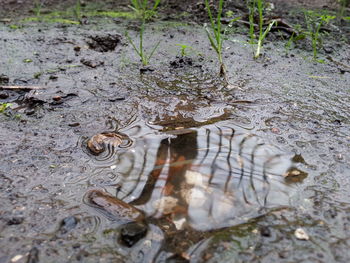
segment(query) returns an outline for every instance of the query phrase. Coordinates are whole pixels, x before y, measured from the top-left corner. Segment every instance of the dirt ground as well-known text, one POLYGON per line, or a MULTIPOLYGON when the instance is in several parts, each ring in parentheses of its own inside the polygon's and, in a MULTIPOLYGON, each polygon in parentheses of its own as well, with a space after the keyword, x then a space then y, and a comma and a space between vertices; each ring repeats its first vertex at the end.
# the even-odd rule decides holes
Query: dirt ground
MULTIPOLYGON (((224 13, 231 11, 242 18, 229 29, 223 47, 229 85, 220 77, 216 55, 210 45, 202 23, 209 21, 200 1, 162 1, 158 15, 147 24, 144 36, 144 47, 148 52, 161 41, 147 68, 141 66, 139 58, 125 35, 126 30, 134 42, 138 43, 139 20, 131 16, 127 1, 83 1, 81 24, 71 15, 75 1, 45 1, 41 9, 42 17, 37 20, 32 10, 33 1, 0 1, 0 104, 9 106, 0 113, 0 252, 0 262, 282 262, 349 262, 350 184, 350 110, 350 20, 335 19, 321 28, 323 44, 318 50, 318 62, 312 59, 311 40, 307 37, 287 45, 292 30, 305 26, 303 9, 323 9, 334 15, 339 14, 339 5, 333 1, 273 1, 274 7, 266 17, 283 19, 285 28, 273 29, 265 41, 261 58, 253 59, 254 47, 249 42, 245 1, 226 1, 224 13), (69 10, 58 20, 52 13, 59 10, 69 10), (94 11, 112 11, 113 15, 92 15, 94 11), (89 147, 92 137, 97 140, 94 153, 89 147), (98 138, 105 140, 104 148, 99 152, 98 138), (186 45, 185 56, 181 56, 181 45, 186 45)), ((344 16, 349 16, 349 10, 345 7, 344 16)))

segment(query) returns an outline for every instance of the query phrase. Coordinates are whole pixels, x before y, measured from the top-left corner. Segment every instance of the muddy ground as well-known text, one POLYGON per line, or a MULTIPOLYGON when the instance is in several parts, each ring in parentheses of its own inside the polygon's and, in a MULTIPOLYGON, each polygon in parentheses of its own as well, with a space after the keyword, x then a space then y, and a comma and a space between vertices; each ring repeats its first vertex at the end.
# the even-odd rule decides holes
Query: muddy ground
MULTIPOLYGON (((0 197, 0 262, 302 262, 349 262, 350 186, 350 110, 350 61, 349 20, 335 20, 323 28, 323 47, 318 50, 322 63, 313 61, 310 39, 301 40, 286 48, 290 34, 282 30, 273 30, 264 44, 262 57, 255 60, 244 21, 238 21, 230 30, 224 43, 224 59, 227 69, 229 86, 218 75, 219 65, 202 26, 207 17, 202 6, 195 1, 165 1, 160 7, 159 15, 147 24, 144 43, 148 51, 161 40, 159 47, 150 62, 151 68, 141 74, 139 59, 125 36, 125 30, 137 42, 138 20, 129 16, 85 16, 82 24, 72 24, 74 17, 53 21, 51 11, 72 9, 72 1, 47 1, 42 8, 42 20, 24 18, 33 17, 31 1, 0 1, 2 5, 0 29, 0 102, 12 104, 0 115, 0 197), (147 231, 130 247, 120 240, 129 217, 89 203, 87 196, 90 190, 109 192, 113 197, 111 203, 122 201, 135 207, 144 214, 147 231), (106 132, 122 135, 125 145, 111 142, 103 153, 94 154, 86 147, 90 137, 106 132), (190 46, 185 57, 181 57, 179 44, 190 46), (294 168, 294 178, 284 176, 294 168), (5 86, 16 86, 21 88, 11 90, 5 86)), ((283 18, 292 29, 297 23, 305 27, 302 8, 322 8, 337 14, 337 5, 330 1, 294 1, 276 1, 270 16, 283 18)), ((93 10, 130 12, 127 1, 107 1, 97 4, 87 0, 82 13, 93 10)), ((227 1, 225 9, 244 17, 247 11, 243 1, 227 1)))

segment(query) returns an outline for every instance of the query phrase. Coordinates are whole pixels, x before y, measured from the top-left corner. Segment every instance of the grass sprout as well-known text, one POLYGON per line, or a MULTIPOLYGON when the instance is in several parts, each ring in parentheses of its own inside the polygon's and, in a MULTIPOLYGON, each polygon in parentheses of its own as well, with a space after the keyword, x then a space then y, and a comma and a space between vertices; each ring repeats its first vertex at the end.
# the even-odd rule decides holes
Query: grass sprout
POLYGON ((185 51, 188 49, 193 49, 192 47, 184 44, 175 44, 180 47, 180 52, 182 57, 187 56, 188 53, 185 51))
POLYGON ((247 3, 248 3, 249 15, 249 23, 250 27, 249 28, 250 42, 251 44, 255 44, 257 45, 256 50, 254 56, 254 58, 258 58, 260 56, 263 43, 266 37, 271 30, 273 26, 278 23, 274 20, 271 20, 265 29, 264 28, 264 15, 265 5, 263 0, 248 0, 247 3), (258 18, 259 34, 257 42, 256 41, 255 28, 254 17, 256 12, 258 12, 258 18))
POLYGON ((161 0, 155 0, 153 4, 154 5, 149 6, 148 0, 131 0, 131 6, 129 6, 137 15, 139 17, 144 18, 147 20, 151 19, 153 17, 157 14, 156 10, 159 5, 161 0))
POLYGON ((322 34, 320 31, 322 26, 329 23, 331 20, 336 18, 335 16, 331 16, 326 14, 321 14, 314 11, 309 10, 304 12, 307 28, 307 30, 306 35, 307 35, 311 38, 313 51, 313 59, 319 62, 322 62, 322 60, 317 60, 317 51, 319 46, 322 46, 322 34))
POLYGON ((255 34, 254 21, 255 8, 256 4, 256 0, 247 0, 249 13, 249 28, 250 44, 255 44, 255 40, 256 38, 255 34))
POLYGON ((346 11, 346 6, 348 6, 350 2, 349 0, 338 0, 339 6, 338 14, 337 15, 339 20, 344 19, 345 9, 346 11))
POLYGON ((128 32, 125 33, 126 37, 130 43, 137 54, 139 56, 143 66, 147 66, 148 65, 150 60, 154 54, 159 45, 161 41, 158 41, 149 54, 145 51, 144 46, 144 38, 143 40, 145 30, 146 20, 149 19, 150 12, 156 12, 156 8, 157 8, 160 2, 160 0, 156 0, 153 6, 149 9, 149 7, 148 0, 131 0, 133 7, 138 11, 141 16, 141 24, 139 36, 139 44, 137 48, 137 46, 131 38, 128 33, 128 32))
POLYGON ((144 24, 142 24, 141 27, 139 37, 139 46, 138 48, 129 35, 127 31, 126 34, 126 36, 128 40, 132 46, 135 51, 138 55, 139 56, 143 66, 147 66, 148 65, 150 60, 154 54, 159 45, 161 41, 158 41, 149 54, 148 56, 146 52, 144 49, 143 42, 144 28, 144 24))
POLYGON ((33 11, 35 15, 35 16, 39 18, 41 15, 41 11, 43 4, 44 3, 40 0, 35 0, 34 2, 34 6, 33 11))
POLYGON ((241 18, 235 18, 231 20, 230 21, 228 26, 224 29, 223 34, 222 33, 223 28, 222 27, 221 20, 224 0, 219 0, 219 3, 217 17, 215 18, 212 13, 208 0, 205 0, 205 5, 209 18, 210 22, 210 26, 209 27, 206 23, 204 26, 205 30, 206 30, 207 36, 212 47, 215 51, 217 53, 218 59, 220 66, 220 70, 219 72, 220 76, 225 78, 225 79, 227 83, 227 77, 225 64, 224 64, 222 55, 224 38, 227 28, 231 27, 233 23, 239 19, 241 18))
POLYGON ((81 5, 81 1, 80 0, 76 0, 76 2, 73 10, 74 14, 75 17, 77 21, 81 21, 82 17, 81 5))

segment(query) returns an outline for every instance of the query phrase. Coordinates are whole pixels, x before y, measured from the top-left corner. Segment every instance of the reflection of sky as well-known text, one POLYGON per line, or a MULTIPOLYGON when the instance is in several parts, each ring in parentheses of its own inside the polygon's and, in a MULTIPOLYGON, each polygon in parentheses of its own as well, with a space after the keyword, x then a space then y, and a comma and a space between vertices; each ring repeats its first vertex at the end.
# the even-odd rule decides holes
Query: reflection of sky
POLYGON ((102 176, 107 170, 114 175, 113 183, 109 182, 105 187, 112 193, 117 191, 117 197, 142 209, 148 216, 159 217, 165 214, 171 216, 175 222, 180 222, 178 228, 185 223, 198 230, 207 230, 228 226, 257 215, 260 208, 265 207, 273 207, 289 204, 289 194, 292 188, 284 183, 283 175, 291 165, 291 161, 277 149, 262 143, 258 137, 247 134, 245 130, 229 125, 229 122, 223 122, 219 128, 218 124, 205 126, 197 129, 193 133, 176 136, 172 136, 145 131, 135 139, 132 148, 121 150, 100 162, 96 161, 96 172, 91 179, 102 176))

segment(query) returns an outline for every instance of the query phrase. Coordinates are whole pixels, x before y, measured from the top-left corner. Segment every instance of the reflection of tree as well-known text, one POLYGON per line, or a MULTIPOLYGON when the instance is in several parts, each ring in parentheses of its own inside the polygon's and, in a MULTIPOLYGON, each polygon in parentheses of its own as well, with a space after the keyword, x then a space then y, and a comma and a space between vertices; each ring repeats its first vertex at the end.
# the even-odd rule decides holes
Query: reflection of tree
POLYGON ((177 207, 186 210, 187 205, 180 194, 185 180, 184 176, 186 172, 191 166, 192 162, 196 159, 197 153, 197 131, 189 131, 191 132, 179 135, 174 138, 166 138, 161 141, 157 152, 157 156, 153 171, 149 176, 141 194, 138 198, 130 203, 134 205, 142 205, 155 200, 151 200, 151 197, 155 190, 156 184, 160 179, 165 181, 164 187, 161 190, 163 196, 171 196, 177 199, 177 207), (163 173, 167 170, 166 174, 163 173))
MULTIPOLYGON (((115 154, 113 160, 109 160, 107 167, 116 166, 113 172, 117 178, 113 185, 118 185, 116 197, 143 210, 149 216, 158 218, 168 214, 173 220, 184 220, 194 228, 202 230, 222 227, 234 224, 240 218, 247 218, 257 215, 260 209, 288 204, 288 188, 284 183, 282 175, 290 167, 291 161, 283 157, 278 150, 263 143, 257 136, 247 133, 241 129, 228 124, 227 126, 209 125, 194 129, 173 130, 169 135, 149 133, 136 140, 132 148, 119 151, 115 154)), ((102 169, 98 174, 105 174, 102 169)))

